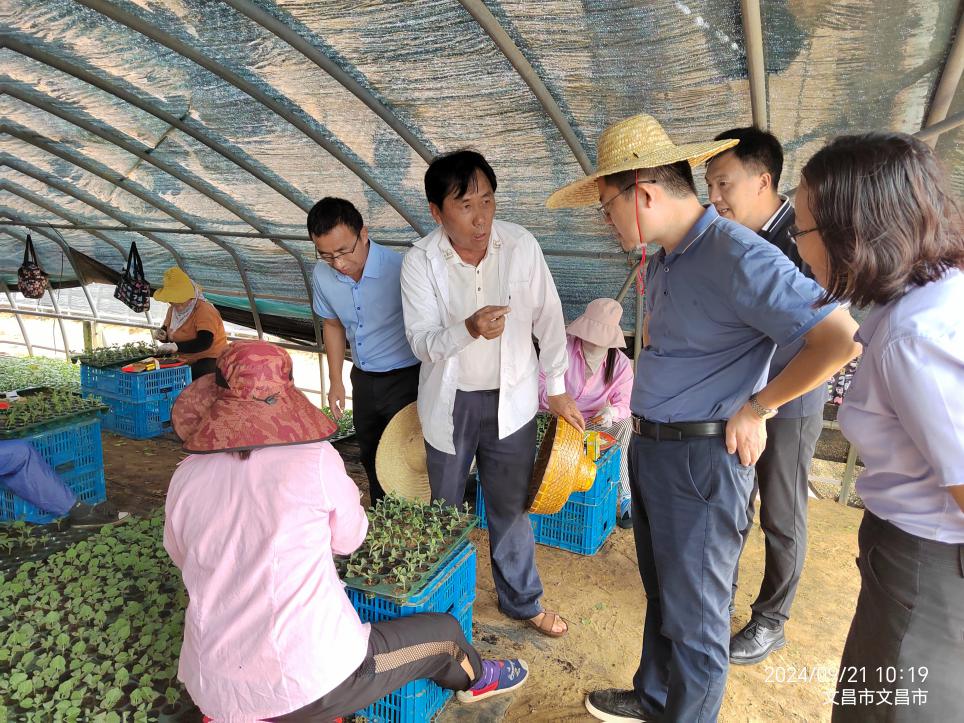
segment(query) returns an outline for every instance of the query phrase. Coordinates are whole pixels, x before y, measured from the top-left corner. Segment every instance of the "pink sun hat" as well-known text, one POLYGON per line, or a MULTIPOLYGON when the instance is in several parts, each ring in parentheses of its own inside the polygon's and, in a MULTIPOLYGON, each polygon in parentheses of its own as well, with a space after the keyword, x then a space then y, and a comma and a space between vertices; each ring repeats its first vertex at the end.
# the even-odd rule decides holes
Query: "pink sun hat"
POLYGON ((573 321, 567 328, 567 333, 601 347, 608 348, 616 347, 621 348, 625 347, 625 337, 619 325, 623 311, 621 304, 614 299, 606 298, 598 298, 588 304, 584 313, 573 321))
POLYGON ((216 373, 203 376, 183 390, 173 405, 171 418, 175 433, 183 440, 183 450, 193 453, 248 450, 264 447, 291 445, 321 441, 331 436, 337 428, 336 424, 309 401, 293 383, 291 358, 284 349, 263 341, 234 342, 218 359, 216 373))

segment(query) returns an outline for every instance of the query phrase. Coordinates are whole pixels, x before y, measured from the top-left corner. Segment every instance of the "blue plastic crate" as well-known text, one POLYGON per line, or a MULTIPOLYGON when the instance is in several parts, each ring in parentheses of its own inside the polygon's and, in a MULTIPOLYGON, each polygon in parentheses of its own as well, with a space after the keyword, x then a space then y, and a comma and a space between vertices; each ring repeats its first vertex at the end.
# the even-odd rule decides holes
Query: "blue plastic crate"
POLYGON ((404 603, 377 596, 369 597, 366 591, 345 587, 348 596, 363 622, 374 622, 408 616, 420 612, 451 612, 459 610, 475 599, 476 579, 476 549, 469 541, 450 553, 447 561, 441 566, 433 579, 421 591, 404 603))
MULTIPOLYGON (((103 459, 99 418, 90 418, 74 423, 70 423, 22 438, 31 443, 81 501, 93 504, 106 500, 106 492, 103 471, 103 459)), ((7 490, 0 490, 0 521, 9 522, 20 520, 40 524, 51 522, 57 517, 35 507, 7 490)))
MULTIPOLYGON (((575 495, 570 496, 569 500, 558 513, 548 515, 530 514, 529 517, 536 543, 558 548, 584 555, 592 555, 596 553, 612 531, 615 525, 619 487, 618 474, 605 486, 600 484, 600 489, 606 489, 606 495, 594 504, 586 504, 574 500, 575 495)), ((480 519, 479 526, 487 529, 484 498, 481 484, 477 484, 476 513, 480 519)))
MULTIPOLYGON (((422 723, 433 719, 453 695, 453 691, 442 688, 430 680, 421 679, 410 682, 401 688, 385 696, 364 709, 353 714, 371 723, 422 723)), ((471 600, 460 610, 453 613, 459 621, 468 641, 472 643, 472 616, 473 606, 471 600)))
MULTIPOLYGON (((369 598, 364 591, 346 588, 350 600, 363 622, 377 622, 395 619, 423 612, 439 612, 452 614, 457 618, 468 641, 472 642, 472 613, 476 587, 476 554, 474 546, 468 542, 451 553, 448 560, 439 570, 432 582, 410 600, 403 604, 377 596, 369 598)), ((370 723, 403 723, 429 721, 446 703, 453 693, 441 688, 430 680, 423 679, 411 682, 356 713, 370 723)))
POLYGON ((146 439, 158 436, 171 430, 171 408, 181 389, 169 393, 166 398, 145 402, 133 402, 126 398, 106 394, 101 391, 82 387, 83 396, 99 396, 110 409, 102 421, 105 430, 133 439, 146 439))
POLYGON ((97 368, 81 364, 81 386, 97 394, 123 398, 136 403, 168 399, 192 382, 190 367, 186 365, 147 372, 135 373, 125 373, 118 367, 97 368))

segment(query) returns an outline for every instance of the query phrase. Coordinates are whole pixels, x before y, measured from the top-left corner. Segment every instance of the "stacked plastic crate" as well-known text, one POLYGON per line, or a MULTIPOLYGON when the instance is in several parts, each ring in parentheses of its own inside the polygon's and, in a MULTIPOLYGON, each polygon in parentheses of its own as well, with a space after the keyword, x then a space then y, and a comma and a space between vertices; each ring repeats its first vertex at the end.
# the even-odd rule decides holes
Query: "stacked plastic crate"
MULTIPOLYGON (((101 433, 101 423, 99 417, 87 415, 75 421, 67 421, 19 438, 30 443, 81 501, 92 504, 106 500, 101 433)), ((36 507, 6 489, 0 489, 0 522, 10 522, 20 520, 38 524, 46 524, 54 521, 57 517, 36 507)))
POLYGON ((100 368, 81 364, 81 388, 84 395, 99 396, 110 409, 102 422, 105 429, 133 439, 146 439, 161 435, 171 429, 171 409, 176 398, 191 381, 190 367, 186 365, 159 369, 154 371, 130 373, 121 371, 119 367, 106 367, 100 368))
MULTIPOLYGON (((349 598, 363 622, 376 622, 390 620, 424 612, 449 613, 457 618, 467 639, 472 642, 472 613, 476 587, 476 551, 471 543, 465 542, 452 551, 426 586, 407 600, 399 601, 352 588, 346 588, 349 598)), ((354 713, 356 717, 371 723, 420 723, 431 720, 453 694, 429 680, 422 679, 410 682, 364 709, 354 713)))
MULTIPOLYGON (((537 543, 586 555, 594 555, 612 531, 615 525, 621 455, 619 445, 614 445, 596 460, 597 471, 593 486, 586 492, 574 492, 560 511, 551 515, 529 514, 530 522, 537 543)), ((484 497, 481 484, 477 482, 476 514, 480 517, 480 527, 487 528, 484 497)))

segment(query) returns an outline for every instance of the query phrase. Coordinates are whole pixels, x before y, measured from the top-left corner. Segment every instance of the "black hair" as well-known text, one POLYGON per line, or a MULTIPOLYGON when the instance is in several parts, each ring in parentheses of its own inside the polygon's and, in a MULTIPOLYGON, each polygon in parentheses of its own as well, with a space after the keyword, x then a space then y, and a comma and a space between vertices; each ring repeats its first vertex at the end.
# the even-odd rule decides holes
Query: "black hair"
POLYGON ((361 215, 352 203, 344 199, 333 197, 325 197, 314 205, 308 213, 307 222, 307 229, 311 237, 323 236, 342 224, 346 226, 355 234, 359 234, 363 227, 364 223, 361 215))
POLYGON ((605 375, 604 380, 606 385, 611 384, 613 379, 617 355, 619 353, 618 349, 614 347, 610 347, 608 350, 605 362, 605 375))
POLYGON ((476 171, 481 171, 490 182, 493 192, 497 189, 497 180, 493 169, 481 154, 473 150, 463 149, 436 157, 431 163, 425 174, 424 184, 427 201, 441 209, 445 198, 452 195, 457 199, 463 196, 475 179, 476 171))
POLYGON ((735 147, 728 149, 745 165, 753 165, 762 172, 768 172, 771 176, 774 191, 778 188, 783 166, 783 151, 779 140, 772 134, 754 126, 730 129, 717 135, 714 140, 736 139, 740 142, 735 147))
POLYGON ((670 196, 677 198, 684 198, 697 193, 690 162, 684 160, 672 164, 651 168, 624 171, 604 176, 607 184, 613 187, 620 188, 631 187, 637 177, 641 180, 654 180, 667 191, 670 196))

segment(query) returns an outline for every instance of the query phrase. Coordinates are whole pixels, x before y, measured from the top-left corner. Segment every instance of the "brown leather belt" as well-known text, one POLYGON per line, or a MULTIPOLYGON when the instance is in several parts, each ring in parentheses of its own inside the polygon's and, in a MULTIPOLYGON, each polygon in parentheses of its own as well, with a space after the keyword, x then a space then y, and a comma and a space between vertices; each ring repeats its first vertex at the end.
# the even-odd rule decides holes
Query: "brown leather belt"
POLYGON ((648 421, 636 415, 632 415, 633 432, 638 435, 658 441, 680 441, 691 438, 723 437, 725 431, 725 422, 721 421, 697 422, 685 422, 663 423, 648 421))

